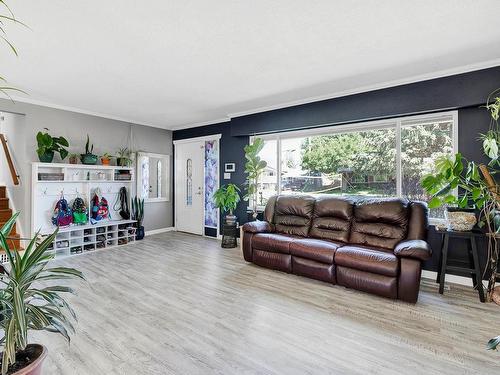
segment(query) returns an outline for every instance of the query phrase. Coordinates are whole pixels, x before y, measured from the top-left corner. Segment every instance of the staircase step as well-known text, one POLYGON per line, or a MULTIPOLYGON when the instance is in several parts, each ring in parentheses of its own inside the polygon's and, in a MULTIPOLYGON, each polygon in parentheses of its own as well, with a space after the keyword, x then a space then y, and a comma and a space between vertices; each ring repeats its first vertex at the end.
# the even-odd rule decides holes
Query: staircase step
POLYGON ((20 239, 20 235, 18 234, 13 234, 15 235, 10 235, 8 239, 7 240, 8 245, 11 250, 15 250, 13 249, 20 250, 21 248, 20 239))
POLYGON ((6 221, 12 217, 12 210, 8 208, 6 209, 0 209, 0 221, 6 221))
POLYGON ((6 187, 4 186, 0 186, 0 198, 6 198, 6 187))
MULTIPOLYGON (((15 222, 14 225, 10 233, 10 235, 15 235, 17 233, 16 229, 17 225, 15 222)), ((1 221, 0 219, 0 229, 5 223, 5 221, 1 221)))
POLYGON ((9 199, 7 198, 0 198, 0 210, 4 209, 8 209, 9 207, 9 199))

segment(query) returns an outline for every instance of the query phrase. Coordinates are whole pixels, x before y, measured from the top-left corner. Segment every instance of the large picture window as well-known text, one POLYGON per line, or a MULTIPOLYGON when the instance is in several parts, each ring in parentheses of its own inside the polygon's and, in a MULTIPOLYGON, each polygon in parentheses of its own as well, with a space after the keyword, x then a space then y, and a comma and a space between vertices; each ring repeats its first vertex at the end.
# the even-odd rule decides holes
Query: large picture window
MULTIPOLYGON (((456 134, 457 112, 448 112, 439 114, 400 118, 382 122, 371 122, 261 136, 266 143, 260 155, 268 165, 260 182, 259 193, 259 205, 264 206, 271 195, 278 194, 330 194, 354 196, 379 197, 397 196, 415 200, 430 200, 420 186, 421 177, 431 171, 436 159, 443 155, 451 155, 456 149, 456 134)), ((431 218, 443 218, 443 210, 432 210, 431 218)))

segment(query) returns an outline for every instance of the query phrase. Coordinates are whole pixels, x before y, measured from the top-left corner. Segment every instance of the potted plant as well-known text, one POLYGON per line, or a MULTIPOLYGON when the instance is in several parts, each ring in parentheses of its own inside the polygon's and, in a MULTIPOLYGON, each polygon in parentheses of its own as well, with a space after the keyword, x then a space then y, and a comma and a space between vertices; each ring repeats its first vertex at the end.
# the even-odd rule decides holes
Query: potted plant
POLYGON ((136 240, 141 240, 144 238, 145 234, 143 223, 144 215, 144 199, 141 199, 136 196, 132 200, 132 209, 133 219, 137 221, 136 226, 136 240))
POLYGON ((44 127, 45 132, 39 131, 36 137, 38 146, 37 151, 38 156, 40 161, 49 163, 53 161, 54 153, 58 152, 62 161, 67 157, 68 153, 65 147, 68 147, 69 145, 68 141, 63 137, 53 137, 48 133, 49 129, 44 127))
POLYGON ((237 217, 233 213, 237 206, 240 200, 240 194, 239 196, 240 189, 234 184, 222 185, 216 192, 215 192, 213 196, 216 207, 220 209, 223 213, 227 213, 225 216, 225 223, 228 225, 236 225, 237 217))
POLYGON ((259 155, 258 155, 264 146, 264 142, 262 138, 255 138, 252 144, 247 145, 244 149, 246 161, 245 168, 245 173, 247 174, 246 189, 246 193, 244 196, 244 201, 250 201, 253 219, 256 220, 257 216, 258 194, 258 189, 259 179, 267 166, 266 161, 262 160, 259 155))
POLYGON ((117 153, 117 165, 121 166, 126 167, 130 166, 132 163, 131 154, 132 156, 132 151, 125 147, 124 148, 120 148, 117 153))
POLYGON ((93 153, 94 144, 90 145, 90 142, 89 135, 87 135, 87 139, 85 149, 85 153, 81 155, 81 160, 82 164, 93 165, 97 164, 98 156, 94 154, 93 153))
POLYGON ((69 341, 69 335, 74 332, 72 321, 77 319, 75 313, 62 295, 66 293, 74 293, 73 289, 66 286, 54 285, 47 286, 45 282, 74 278, 84 279, 81 272, 71 268, 57 266, 49 268, 49 261, 55 256, 47 250, 55 239, 58 230, 39 242, 37 235, 30 241, 22 255, 16 251, 10 249, 6 237, 15 223, 19 213, 15 213, 3 226, 0 230, 0 247, 6 252, 9 262, 6 266, 0 266, 4 288, 0 290, 1 319, 0 326, 4 333, 2 341, 3 351, 1 361, 1 367, 2 375, 11 374, 16 375, 41 374, 41 367, 48 350, 42 345, 28 343, 28 331, 33 330, 44 330, 61 334, 69 341))
POLYGON ((459 152, 452 158, 443 157, 437 160, 435 166, 435 172, 424 177, 421 183, 424 190, 433 197, 429 202, 429 207, 434 208, 449 204, 455 205, 461 208, 468 208, 469 204, 480 211, 479 226, 486 226, 489 243, 488 269, 489 277, 487 297, 488 301, 495 299, 493 295, 500 292, 495 286, 498 260, 498 250, 497 241, 500 236, 500 187, 493 176, 497 175, 500 171, 499 149, 500 139, 500 130, 498 122, 500 115, 500 97, 495 97, 493 101, 489 101, 493 95, 499 93, 500 89, 489 95, 486 106, 491 116, 490 128, 488 132, 480 135, 484 153, 491 159, 488 164, 477 164, 473 161, 467 161, 459 152), (461 193, 459 197, 454 196, 453 191, 458 188, 461 193))
POLYGON ((106 153, 104 153, 101 157, 101 161, 102 165, 110 165, 110 161, 112 157, 110 154, 106 153))
POLYGON ((72 153, 73 154, 69 154, 69 163, 72 164, 78 164, 78 160, 80 156, 78 154, 72 153))

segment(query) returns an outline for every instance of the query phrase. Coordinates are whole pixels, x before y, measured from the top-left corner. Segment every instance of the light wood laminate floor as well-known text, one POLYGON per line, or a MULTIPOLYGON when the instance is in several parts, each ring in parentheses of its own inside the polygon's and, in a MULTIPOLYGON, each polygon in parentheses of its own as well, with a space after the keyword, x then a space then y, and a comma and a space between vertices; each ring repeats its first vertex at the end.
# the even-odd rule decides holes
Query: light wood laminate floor
POLYGON ((88 279, 88 283, 75 283, 79 296, 70 298, 79 316, 77 331, 69 347, 63 338, 49 333, 36 332, 32 335, 33 341, 45 344, 50 351, 43 370, 45 374, 97 375, 104 374, 407 374, 500 374, 500 353, 485 351, 485 344, 490 337, 500 334, 500 308, 493 304, 480 304, 475 293, 462 287, 453 287, 442 296, 437 293, 437 285, 425 284, 416 305, 386 299, 308 279, 266 269, 247 263, 243 260, 239 249, 220 249, 218 241, 179 233, 170 232, 153 236, 129 246, 103 250, 59 260, 55 263, 80 268, 88 279))

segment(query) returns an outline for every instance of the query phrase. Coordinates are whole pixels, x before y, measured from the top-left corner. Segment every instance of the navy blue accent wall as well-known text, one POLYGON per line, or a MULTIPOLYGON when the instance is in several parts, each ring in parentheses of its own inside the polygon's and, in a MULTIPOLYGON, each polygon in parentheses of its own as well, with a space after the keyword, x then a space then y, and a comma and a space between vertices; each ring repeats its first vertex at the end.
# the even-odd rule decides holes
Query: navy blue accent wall
MULTIPOLYGON (((236 171, 229 182, 242 186, 245 180, 243 147, 248 143, 250 135, 309 128, 426 113, 438 112, 446 110, 458 110, 459 151, 468 159, 483 162, 487 160, 477 139, 479 134, 487 131, 490 123, 489 115, 484 108, 478 108, 484 103, 488 94, 500 86, 500 66, 482 70, 352 95, 234 118, 225 123, 174 131, 172 139, 176 140, 222 133, 221 146, 221 184, 228 183, 223 178, 224 163, 231 162, 236 163, 236 171)), ((440 238, 431 227, 428 240, 434 251, 433 258, 424 265, 425 269, 436 271, 440 252, 439 245, 440 238)), ((456 243, 450 251, 450 257, 466 259, 465 243, 456 243)), ((246 204, 240 204, 236 214, 242 223, 246 221, 246 204)), ((480 245, 480 256, 483 267, 486 262, 486 245, 483 241, 480 245)))
MULTIPOLYGON (((237 185, 243 190, 243 185, 245 181, 244 166, 244 146, 248 144, 249 140, 249 136, 235 137, 231 136, 230 122, 215 124, 206 126, 173 131, 173 140, 177 140, 191 138, 199 137, 216 134, 221 134, 220 147, 220 184, 233 183, 237 185), (231 173, 231 180, 223 180, 224 163, 236 163, 236 171, 231 173)), ((238 206, 235 214, 240 220, 246 218, 246 201, 238 206)), ((220 222, 222 223, 222 217, 220 222)))
POLYGON ((231 134, 235 136, 274 132, 357 122, 441 111, 445 110, 472 107, 476 107, 484 103, 487 95, 500 86, 500 67, 496 67, 478 71, 383 89, 301 105, 231 119, 231 134))

